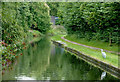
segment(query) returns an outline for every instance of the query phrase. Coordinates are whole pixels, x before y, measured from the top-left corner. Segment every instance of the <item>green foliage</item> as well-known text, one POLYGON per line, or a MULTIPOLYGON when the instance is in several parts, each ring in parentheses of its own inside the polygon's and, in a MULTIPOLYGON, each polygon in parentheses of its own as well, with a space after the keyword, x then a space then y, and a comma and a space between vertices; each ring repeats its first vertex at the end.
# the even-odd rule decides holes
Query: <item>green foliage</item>
POLYGON ((15 8, 16 8, 14 4, 15 3, 2 3, 2 31, 3 29, 2 36, 2 40, 6 41, 5 42, 10 44, 14 41, 19 38, 19 39, 23 38, 23 37, 25 34, 23 30, 25 30, 20 26, 19 26, 17 21, 16 20, 16 12, 15 8))
POLYGON ((30 11, 33 15, 33 20, 32 18, 33 22, 32 27, 37 28, 38 28, 41 33, 46 33, 50 28, 50 24, 51 26, 50 21, 49 11, 49 7, 46 3, 40 2, 42 3, 37 2, 35 3, 30 3, 30 11))
POLYGON ((46 4, 47 3, 40 2, 42 3, 25 3, 27 2, 23 3, 18 2, 14 3, 10 3, 2 2, 2 31, 3 29, 2 36, 2 41, 3 39, 6 43, 10 44, 13 43, 17 40, 19 40, 23 38, 27 37, 27 33, 29 28, 31 27, 36 28, 42 33, 46 33, 46 31, 50 29, 50 25, 51 25, 50 23, 49 8, 46 4))
MULTIPOLYGON (((50 23, 49 8, 46 3, 40 2, 42 3, 35 2, 37 3, 33 3, 23 2, 25 3, 19 2, 2 2, 2 22, 1 20, 2 26, 2 41, 0 43, 0 52, 2 55, 2 63, 4 67, 3 68, 7 65, 8 65, 8 60, 9 62, 13 61, 14 58, 19 55, 15 54, 17 53, 21 50, 26 48, 25 44, 27 43, 25 42, 29 42, 28 40, 29 37, 33 37, 34 36, 33 35, 38 36, 42 34, 39 33, 46 33, 50 28, 50 23), (34 28, 38 28, 36 29, 40 31, 41 32, 36 31, 33 31, 34 33, 29 34, 31 33, 28 30, 31 28, 29 27, 34 28), (25 39, 26 37, 27 39, 27 40, 25 39), (30 34, 34 34, 32 35, 30 34)), ((1 32, 1 27, 0 30, 1 32)), ((1 10, 0 12, 1 14, 1 10)))
POLYGON ((50 15, 53 16, 57 16, 58 9, 57 9, 59 6, 59 2, 47 2, 48 6, 49 4, 50 10, 50 15))
POLYGON ((88 40, 88 41, 92 40, 90 39, 101 40, 105 42, 109 42, 111 46, 111 43, 115 43, 118 44, 118 30, 120 18, 119 13, 120 15, 120 3, 118 2, 100 3, 101 2, 92 3, 94 2, 79 2, 81 3, 77 2, 73 3, 69 2, 70 3, 62 3, 58 4, 61 6, 58 9, 58 15, 60 19, 60 23, 66 28, 67 28, 69 34, 74 34, 78 35, 79 38, 84 38, 88 40))

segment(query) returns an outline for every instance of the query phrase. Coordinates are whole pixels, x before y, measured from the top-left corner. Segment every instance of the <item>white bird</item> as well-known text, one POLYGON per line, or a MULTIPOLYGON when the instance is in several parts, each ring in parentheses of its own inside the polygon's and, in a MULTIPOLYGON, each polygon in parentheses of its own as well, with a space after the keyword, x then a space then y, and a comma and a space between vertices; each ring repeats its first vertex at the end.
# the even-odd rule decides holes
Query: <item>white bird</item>
POLYGON ((101 80, 103 80, 104 77, 105 79, 106 73, 107 72, 102 72, 101 76, 101 80))
POLYGON ((106 58, 106 53, 102 51, 104 50, 102 48, 101 51, 103 58, 106 58))

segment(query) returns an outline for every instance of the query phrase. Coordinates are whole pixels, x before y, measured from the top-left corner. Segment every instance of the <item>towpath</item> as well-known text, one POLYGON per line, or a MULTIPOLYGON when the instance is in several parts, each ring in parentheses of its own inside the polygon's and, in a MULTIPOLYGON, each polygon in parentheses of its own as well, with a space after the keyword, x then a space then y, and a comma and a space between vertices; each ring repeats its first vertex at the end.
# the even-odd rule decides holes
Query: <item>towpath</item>
MULTIPOLYGON (((63 37, 60 38, 68 42, 78 45, 82 46, 93 49, 98 50, 102 49, 100 48, 98 48, 85 45, 75 42, 68 40, 63 37)), ((115 52, 113 51, 103 50, 110 53, 120 54, 120 52, 115 52)))

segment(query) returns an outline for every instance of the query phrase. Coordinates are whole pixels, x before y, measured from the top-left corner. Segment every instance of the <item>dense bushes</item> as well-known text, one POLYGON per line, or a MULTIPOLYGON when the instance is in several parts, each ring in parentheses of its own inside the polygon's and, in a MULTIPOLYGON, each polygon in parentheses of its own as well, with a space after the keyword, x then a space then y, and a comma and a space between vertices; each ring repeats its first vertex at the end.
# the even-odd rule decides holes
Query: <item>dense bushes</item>
POLYGON ((107 42, 109 42, 111 46, 111 43, 118 43, 118 30, 120 18, 119 13, 120 15, 120 3, 118 2, 101 3, 100 2, 94 3, 82 3, 76 2, 74 3, 62 3, 58 4, 60 5, 58 9, 58 15, 60 19, 60 23, 66 28, 67 28, 69 34, 74 34, 78 35, 79 38, 86 38, 88 40, 94 39, 97 40, 101 40, 107 42))
POLYGON ((44 33, 49 29, 50 25, 50 17, 48 11, 49 13, 49 7, 45 4, 47 3, 12 3, 8 2, 10 3, 4 3, 3 1, 2 6, 2 26, 3 30, 2 35, 2 41, 3 39, 6 43, 10 43, 11 44, 12 42, 22 38, 25 38, 27 34, 28 30, 28 28, 32 27, 33 28, 38 28, 40 32, 44 33))
POLYGON ((37 3, 33 3, 23 2, 25 3, 19 2, 2 2, 2 22, 2 41, 0 43, 0 54, 2 54, 2 58, 3 70, 5 66, 8 65, 9 62, 14 61, 12 60, 18 56, 18 51, 22 51, 21 50, 26 48, 26 42, 27 42, 25 38, 27 38, 27 40, 29 40, 30 32, 29 33, 30 28, 35 28, 39 30, 40 32, 44 34, 45 33, 50 29, 50 23, 49 8, 46 3, 40 2, 42 3, 35 2, 37 3))
POLYGON ((30 3, 30 11, 33 15, 34 13, 32 21, 33 20, 34 21, 32 25, 32 28, 38 28, 40 32, 45 33, 50 29, 50 24, 51 26, 50 21, 49 10, 49 6, 45 3, 30 3))
POLYGON ((58 9, 57 9, 59 6, 59 2, 47 2, 47 3, 50 8, 50 15, 53 16, 57 16, 57 13, 58 9))

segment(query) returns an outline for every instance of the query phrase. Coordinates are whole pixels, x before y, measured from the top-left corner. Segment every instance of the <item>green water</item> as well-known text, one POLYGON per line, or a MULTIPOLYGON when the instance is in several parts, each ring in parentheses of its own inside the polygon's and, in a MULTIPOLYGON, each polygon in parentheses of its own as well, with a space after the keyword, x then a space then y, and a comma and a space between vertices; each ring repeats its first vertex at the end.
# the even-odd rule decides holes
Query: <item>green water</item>
MULTIPOLYGON (((46 37, 44 39, 43 37, 40 41, 33 43, 31 43, 26 50, 22 51, 23 55, 19 56, 19 58, 15 61, 11 67, 14 69, 9 69, 5 71, 5 73, 2 77, 3 80, 99 80, 101 79, 101 75, 104 71, 99 69, 99 68, 93 66, 82 60, 76 58, 76 57, 65 51, 64 50, 63 48, 58 47, 54 45, 50 42, 50 38, 46 37)), ((117 79, 107 73, 104 79, 102 80, 115 80, 117 79)))

